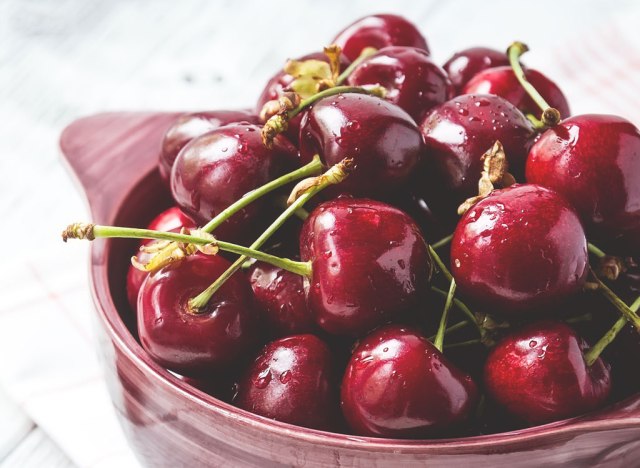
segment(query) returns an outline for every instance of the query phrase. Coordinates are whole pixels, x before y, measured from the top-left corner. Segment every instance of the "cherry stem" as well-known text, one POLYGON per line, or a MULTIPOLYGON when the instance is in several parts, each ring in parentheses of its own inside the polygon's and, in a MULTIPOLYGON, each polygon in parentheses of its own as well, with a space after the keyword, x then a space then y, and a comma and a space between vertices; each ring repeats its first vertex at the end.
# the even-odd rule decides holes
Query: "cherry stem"
MULTIPOLYGON (((464 320, 447 327, 445 331, 445 335, 449 334, 467 327, 467 326, 471 324, 471 322, 467 320, 464 320)), ((435 334, 427 338, 431 341, 435 340, 436 336, 435 334)))
POLYGON ((347 79, 350 75, 364 60, 373 55, 377 52, 377 49, 370 47, 365 47, 357 58, 339 75, 336 81, 336 85, 342 85, 347 79))
POLYGON ((224 251, 240 255, 245 255, 281 268, 296 274, 307 276, 311 276, 311 262, 299 262, 265 253, 254 249, 215 239, 193 235, 144 229, 114 226, 92 225, 71 225, 66 232, 83 232, 83 236, 67 235, 66 238, 75 238, 92 240, 96 238, 127 238, 163 240, 198 245, 213 245, 224 251))
POLYGON ((533 125, 535 130, 541 130, 545 129, 545 124, 539 119, 534 115, 530 113, 526 113, 526 117, 533 125))
POLYGON ((447 236, 432 244, 432 249, 436 250, 450 243, 453 237, 453 234, 447 236))
MULTIPOLYGON (((465 303, 458 299, 454 297, 453 302, 459 310, 465 314, 468 318, 470 322, 474 324, 477 328, 482 338, 487 333, 478 323, 474 314, 465 303)), ((443 297, 448 297, 448 292, 445 291, 436 287, 432 286, 431 290, 443 297)))
POLYGON ((264 145, 270 148, 275 137, 287 129, 289 121, 301 112, 321 99, 339 94, 347 93, 368 94, 383 97, 386 91, 383 87, 379 86, 367 87, 339 86, 335 86, 319 92, 301 101, 295 108, 281 112, 271 116, 265 123, 262 130, 262 137, 264 145))
POLYGON ((551 107, 531 83, 527 79, 521 65, 519 60, 521 56, 529 50, 528 46, 521 42, 516 41, 509 46, 507 53, 511 66, 517 79, 525 90, 542 111, 541 123, 546 127, 551 127, 557 125, 561 119, 561 115, 557 109, 551 107))
MULTIPOLYGON (((332 167, 322 175, 317 178, 317 183, 309 187, 306 192, 302 193, 250 246, 251 249, 258 249, 295 213, 297 209, 302 208, 306 202, 326 187, 342 182, 348 175, 352 168, 351 161, 344 160, 332 167)), ((204 308, 215 292, 236 272, 240 269, 249 256, 242 255, 218 278, 206 289, 198 295, 189 301, 189 307, 195 311, 204 308)), ((312 274, 309 268, 309 276, 312 274)))
POLYGON ((449 282, 453 281, 453 277, 451 273, 438 254, 434 249, 434 247, 428 244, 428 249, 431 256, 440 271, 445 277, 449 282))
POLYGON ((329 88, 319 92, 301 101, 297 107, 287 112, 287 121, 298 115, 301 112, 321 99, 339 94, 347 93, 366 94, 380 95, 380 94, 384 93, 384 88, 380 87, 380 86, 368 88, 348 86, 334 86, 336 87, 329 88))
POLYGON ((472 345, 481 344, 483 342, 479 339, 473 339, 468 341, 453 343, 444 346, 445 349, 449 349, 468 346, 472 345))
POLYGON ((278 188, 300 179, 320 174, 322 172, 323 166, 319 156, 315 155, 311 162, 293 171, 265 184, 260 187, 245 194, 238 200, 222 211, 202 227, 202 231, 211 233, 234 214, 241 210, 254 201, 278 188))
MULTIPOLYGON (((588 367, 589 366, 593 365, 607 346, 614 341, 617 336, 626 325, 628 321, 627 317, 621 316, 597 343, 584 354, 585 361, 588 367)), ((640 307, 640 295, 629 308, 632 311, 637 312, 640 307)))
POLYGON ((592 254, 598 258, 602 258, 606 257, 606 253, 592 243, 588 243, 587 245, 588 249, 588 252, 592 254))
POLYGON ((438 330, 437 331, 435 339, 433 343, 436 348, 441 352, 443 351, 443 348, 445 332, 447 326, 448 316, 452 306, 455 293, 456 289, 456 283, 454 279, 450 283, 450 287, 447 295, 438 330))

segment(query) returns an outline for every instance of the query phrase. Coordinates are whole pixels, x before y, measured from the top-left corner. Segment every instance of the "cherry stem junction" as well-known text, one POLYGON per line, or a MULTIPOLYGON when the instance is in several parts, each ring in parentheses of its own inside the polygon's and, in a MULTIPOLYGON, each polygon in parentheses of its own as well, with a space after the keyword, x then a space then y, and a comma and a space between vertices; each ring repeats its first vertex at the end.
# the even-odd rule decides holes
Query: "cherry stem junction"
POLYGON ((456 284, 455 280, 451 280, 449 290, 446 299, 439 326, 433 343, 436 348, 441 352, 443 351, 443 347, 444 341, 445 331, 447 327, 448 316, 452 306, 455 293, 456 289, 456 284))
MULTIPOLYGON (((328 186, 340 183, 346 178, 352 169, 353 165, 351 160, 345 159, 331 168, 321 176, 317 177, 313 185, 310 185, 305 192, 298 196, 278 218, 251 244, 250 249, 259 249, 299 208, 303 208, 304 204, 319 192, 328 186)), ((229 278, 243 266, 244 262, 252 255, 241 255, 227 270, 206 289, 201 293, 189 301, 189 307, 195 311, 204 308, 213 295, 224 283, 229 278)), ((310 267, 306 276, 310 276, 311 272, 310 267)))
POLYGON ((311 162, 297 169, 269 182, 258 188, 247 193, 238 200, 222 211, 202 227, 202 231, 211 233, 234 214, 247 206, 254 201, 267 194, 283 186, 300 179, 317 175, 322 172, 323 165, 318 155, 315 155, 311 162))
POLYGON ((531 83, 527 79, 519 60, 521 56, 529 50, 528 46, 521 42, 516 41, 509 46, 507 53, 509 60, 511 66, 517 79, 532 99, 542 111, 541 123, 546 127, 552 127, 558 124, 561 120, 561 116, 558 110, 551 107, 531 83))
MULTIPOLYGON (((627 323, 628 321, 627 316, 621 316, 597 343, 586 352, 584 356, 586 364, 590 366, 595 363, 595 362, 604 350, 617 336, 627 323)), ((629 308, 629 309, 636 313, 640 307, 640 295, 629 308)))
MULTIPOLYGON (((474 314, 465 303, 458 299, 454 297, 453 302, 456 307, 468 317, 468 320, 476 326, 480 334, 481 338, 484 338, 486 331, 481 327, 476 318, 474 314)), ((433 286, 431 286, 432 291, 438 294, 443 297, 448 298, 448 292, 433 286)))

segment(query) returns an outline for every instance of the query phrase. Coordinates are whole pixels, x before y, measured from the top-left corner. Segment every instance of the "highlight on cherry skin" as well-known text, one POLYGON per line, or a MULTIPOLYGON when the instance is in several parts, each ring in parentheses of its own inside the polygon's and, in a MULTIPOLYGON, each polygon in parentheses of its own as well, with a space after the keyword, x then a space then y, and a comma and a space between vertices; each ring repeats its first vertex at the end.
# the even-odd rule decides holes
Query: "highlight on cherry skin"
POLYGON ((138 228, 75 223, 65 229, 62 237, 108 242, 110 238, 134 238, 139 242, 126 278, 116 279, 135 311, 137 341, 150 358, 179 377, 179 384, 194 386, 257 416, 296 426, 366 437, 418 439, 458 438, 527 428, 588 414, 640 392, 640 379, 624 377, 639 364, 640 266, 640 130, 623 117, 592 114, 569 116, 569 102, 544 70, 526 69, 519 60, 529 47, 516 41, 505 52, 473 45, 454 54, 442 67, 433 59, 421 30, 402 16, 384 14, 362 17, 339 32, 332 44, 319 44, 312 53, 289 61, 263 86, 255 110, 214 110, 179 115, 159 144, 158 172, 169 183, 174 205, 161 213, 144 213, 138 228))

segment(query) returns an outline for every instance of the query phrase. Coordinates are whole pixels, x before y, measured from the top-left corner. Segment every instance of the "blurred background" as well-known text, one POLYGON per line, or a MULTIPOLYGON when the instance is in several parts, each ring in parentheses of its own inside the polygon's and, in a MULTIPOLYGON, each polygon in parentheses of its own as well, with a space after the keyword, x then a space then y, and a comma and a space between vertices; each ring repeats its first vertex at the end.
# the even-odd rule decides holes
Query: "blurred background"
POLYGON ((556 81, 568 97, 574 113, 597 112, 618 114, 640 124, 640 100, 637 91, 640 80, 640 3, 634 0, 540 0, 536 2, 439 0, 407 1, 326 1, 87 0, 0 0, 0 203, 3 268, 0 277, 0 467, 61 466, 136 466, 114 419, 92 346, 91 307, 87 284, 88 245, 83 243, 61 244, 58 234, 67 223, 89 219, 82 197, 61 163, 57 141, 63 128, 78 117, 100 112, 118 110, 201 110, 252 107, 267 80, 286 60, 323 48, 339 30, 361 16, 374 13, 398 13, 415 23, 426 37, 436 62, 443 64, 455 51, 472 46, 487 46, 504 49, 516 38, 532 47, 523 60, 556 81))

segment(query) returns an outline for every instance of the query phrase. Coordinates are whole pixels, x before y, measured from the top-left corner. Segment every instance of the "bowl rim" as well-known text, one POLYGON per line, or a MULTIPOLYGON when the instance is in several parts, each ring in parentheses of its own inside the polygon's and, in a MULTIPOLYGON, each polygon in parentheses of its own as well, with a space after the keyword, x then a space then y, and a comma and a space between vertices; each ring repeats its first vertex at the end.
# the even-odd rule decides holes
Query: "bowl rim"
POLYGON ((237 423, 275 433, 280 436, 332 447, 363 450, 415 452, 447 452, 453 449, 476 449, 486 447, 494 449, 496 445, 509 446, 544 438, 570 435, 587 432, 640 427, 640 412, 634 408, 636 414, 629 417, 606 418, 606 414, 616 409, 623 410, 628 406, 640 406, 640 393, 591 413, 542 425, 506 432, 465 437, 438 439, 395 439, 358 436, 311 429, 273 420, 234 406, 205 393, 187 384, 153 361, 131 334, 122 320, 111 296, 108 275, 109 256, 112 251, 112 240, 104 240, 91 246, 91 289, 93 301, 103 326, 112 342, 130 360, 149 377, 203 407, 232 419, 237 423), (603 419, 596 418, 605 415, 603 419))

